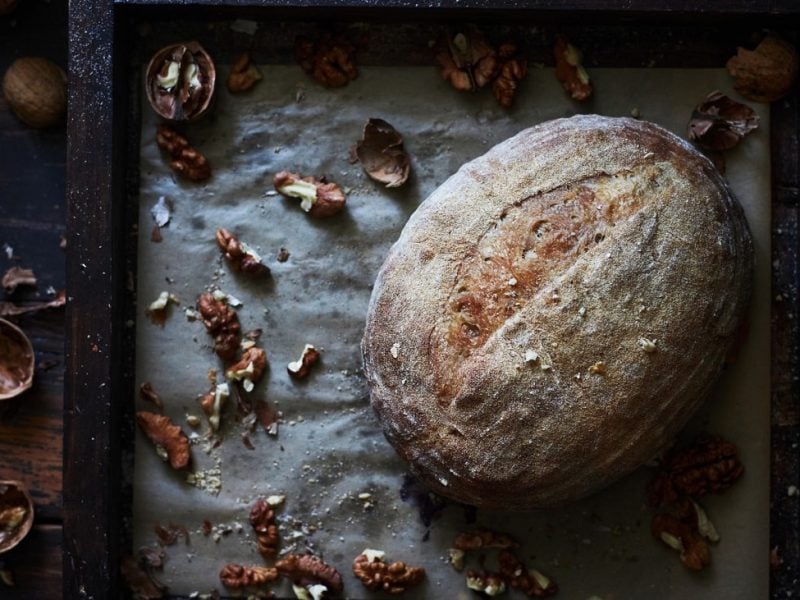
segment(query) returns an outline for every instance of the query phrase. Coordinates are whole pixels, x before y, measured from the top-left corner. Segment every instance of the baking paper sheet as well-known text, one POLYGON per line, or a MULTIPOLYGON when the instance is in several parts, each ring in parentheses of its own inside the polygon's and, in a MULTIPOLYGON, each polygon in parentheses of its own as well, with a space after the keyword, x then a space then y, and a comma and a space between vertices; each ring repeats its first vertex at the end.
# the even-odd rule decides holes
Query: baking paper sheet
MULTIPOLYGON (((388 250, 419 203, 461 165, 520 130, 549 119, 584 112, 628 117, 632 110, 682 136, 693 107, 715 88, 735 97, 725 70, 593 69, 596 97, 587 105, 571 103, 549 69, 531 71, 510 113, 498 107, 488 90, 477 94, 458 93, 441 80, 433 67, 363 67, 357 80, 340 90, 319 87, 294 65, 261 67, 264 78, 250 93, 234 96, 218 85, 214 115, 188 129, 188 139, 210 159, 214 177, 202 185, 176 180, 154 143, 157 119, 147 105, 142 108, 141 182, 137 290, 137 383, 150 380, 166 404, 164 412, 187 431, 186 414, 202 416, 196 398, 207 391, 207 370, 220 367, 202 323, 188 321, 182 311, 203 291, 215 286, 243 301, 238 311, 244 331, 261 327, 271 368, 251 396, 269 400, 282 414, 278 437, 270 438, 261 430, 250 436, 256 449, 245 448, 232 402, 223 413, 222 443, 214 450, 201 438, 193 448, 194 469, 205 472, 219 468, 222 488, 217 496, 191 485, 159 459, 149 441, 137 433, 133 521, 135 547, 154 543, 153 523, 179 523, 190 529, 190 544, 171 546, 162 578, 174 594, 223 590, 217 574, 225 563, 262 564, 247 517, 253 500, 269 494, 286 493, 286 506, 278 513, 285 549, 312 549, 343 574, 347 597, 372 597, 351 574, 350 563, 366 546, 385 551, 388 558, 426 567, 428 578, 406 598, 469 598, 463 575, 443 562, 456 532, 468 529, 463 508, 450 505, 427 530, 414 506, 401 500, 399 493, 405 468, 384 438, 368 404, 368 393, 360 368, 359 344, 373 280, 388 250), (403 188, 387 191, 347 159, 368 117, 381 117, 397 127, 413 160, 413 176, 403 188), (281 169, 328 176, 348 192, 345 214, 330 220, 311 220, 294 201, 270 195, 272 175, 281 169), (273 273, 270 281, 258 283, 234 274, 221 259, 213 233, 224 226, 261 252, 273 273), (322 359, 305 382, 292 382, 285 369, 308 342, 322 349, 322 359), (162 329, 144 318, 144 308, 166 289, 181 299, 162 329), (150 242, 151 208, 162 194, 172 201, 175 211, 160 243, 150 242), (205 519, 216 525, 213 535, 206 537, 199 531, 205 519), (281 246, 291 252, 287 263, 274 260, 281 246)), ((523 544, 519 556, 558 582, 561 599, 749 599, 766 597, 768 588, 769 376, 769 116, 766 106, 754 105, 761 118, 760 128, 727 156, 727 177, 744 208, 756 242, 756 278, 748 341, 689 430, 718 432, 738 444, 746 471, 741 481, 723 496, 702 499, 721 536, 710 567, 700 574, 687 571, 672 550, 651 537, 644 490, 651 473, 645 468, 596 495, 568 507, 523 515, 478 511, 476 524, 513 533, 523 544)), ((278 593, 292 596, 285 583, 278 593)))

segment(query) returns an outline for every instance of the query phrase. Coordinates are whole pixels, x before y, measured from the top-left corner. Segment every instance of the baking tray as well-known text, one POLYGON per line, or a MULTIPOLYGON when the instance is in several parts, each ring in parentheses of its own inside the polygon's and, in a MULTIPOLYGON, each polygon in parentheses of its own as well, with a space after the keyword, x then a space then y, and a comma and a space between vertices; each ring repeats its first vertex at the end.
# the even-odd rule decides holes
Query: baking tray
MULTIPOLYGON (((174 26, 175 39, 211 38, 218 62, 227 63, 242 44, 230 27, 213 27, 216 22, 238 18, 283 19, 295 24, 322 23, 329 28, 331 20, 417 23, 369 58, 376 64, 430 64, 430 56, 413 31, 463 20, 503 30, 511 23, 563 31, 591 52, 587 67, 719 67, 754 29, 770 25, 792 40, 796 34, 798 9, 778 3, 745 3, 728 7, 713 2, 681 6, 674 11, 639 5, 613 10, 599 2, 552 6, 548 3, 502 4, 443 2, 423 12, 398 3, 385 3, 380 10, 362 3, 249 6, 239 2, 228 6, 192 6, 168 3, 87 4, 71 7, 71 84, 68 175, 70 246, 68 269, 71 299, 65 449, 65 597, 113 597, 119 593, 118 563, 127 543, 125 522, 130 491, 119 484, 132 435, 133 343, 128 322, 136 316, 128 281, 135 277, 135 237, 131 234, 137 200, 139 113, 136 80, 130 77, 133 67, 145 60, 137 43, 136 29, 157 21, 161 33, 174 26)), ((797 315, 798 98, 796 93, 771 107, 773 218, 772 253, 772 429, 771 546, 777 546, 785 564, 771 573, 771 595, 780 598, 794 587, 793 572, 798 565, 797 502, 787 491, 797 482, 798 411, 797 406, 797 315)), ((550 61, 550 45, 533 37, 529 50, 532 60, 550 61)), ((291 64, 291 44, 277 44, 271 60, 291 64)), ((286 28, 288 41, 294 38, 290 27, 286 28)))

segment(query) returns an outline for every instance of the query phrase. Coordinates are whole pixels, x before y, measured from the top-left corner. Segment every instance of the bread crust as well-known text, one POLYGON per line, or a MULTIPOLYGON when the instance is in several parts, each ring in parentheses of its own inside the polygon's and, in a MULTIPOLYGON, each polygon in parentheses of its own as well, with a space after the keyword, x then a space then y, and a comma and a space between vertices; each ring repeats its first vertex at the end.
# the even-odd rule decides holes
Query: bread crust
POLYGON ((712 164, 683 140, 650 122, 590 115, 550 121, 519 133, 462 167, 423 202, 409 220, 381 268, 373 289, 361 348, 373 407, 390 442, 418 477, 438 493, 468 504, 501 509, 524 510, 561 504, 597 491, 652 458, 691 417, 717 378, 751 295, 753 247, 743 212, 712 164))

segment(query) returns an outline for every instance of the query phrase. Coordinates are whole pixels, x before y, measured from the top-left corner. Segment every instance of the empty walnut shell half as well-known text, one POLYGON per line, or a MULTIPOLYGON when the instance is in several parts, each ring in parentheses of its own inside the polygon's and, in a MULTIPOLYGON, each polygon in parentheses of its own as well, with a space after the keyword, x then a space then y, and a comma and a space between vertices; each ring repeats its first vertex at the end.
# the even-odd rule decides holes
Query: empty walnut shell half
POLYGON ((23 331, 12 323, 4 319, 0 319, 0 401, 13 398, 31 387, 33 379, 35 356, 30 341, 23 331))
POLYGON ((400 187, 408 178, 410 170, 410 159, 403 147, 403 138, 388 122, 377 118, 370 118, 364 128, 362 139, 357 144, 355 152, 358 159, 366 173, 373 179, 390 187, 400 187))
POLYGON ((145 86, 148 99, 155 112, 164 118, 173 121, 192 121, 198 119, 208 110, 214 93, 216 72, 214 64, 211 58, 198 42, 191 41, 171 45, 161 49, 151 59, 147 67, 145 86))
POLYGON ((33 501, 25 486, 16 481, 0 481, 0 554, 7 552, 19 544, 29 532, 33 524, 34 508, 33 501))

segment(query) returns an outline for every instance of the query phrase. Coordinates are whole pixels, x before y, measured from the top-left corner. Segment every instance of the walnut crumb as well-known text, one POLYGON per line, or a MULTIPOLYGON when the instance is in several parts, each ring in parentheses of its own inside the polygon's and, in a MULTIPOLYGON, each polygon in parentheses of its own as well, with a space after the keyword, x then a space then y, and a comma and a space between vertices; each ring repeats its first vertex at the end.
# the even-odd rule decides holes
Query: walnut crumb
POLYGON ((605 364, 603 361, 599 361, 594 364, 590 366, 588 370, 590 374, 603 375, 607 374, 607 369, 605 364))
POLYGON ((647 353, 654 353, 657 349, 656 344, 658 340, 640 337, 638 341, 638 345, 641 350, 647 353))

